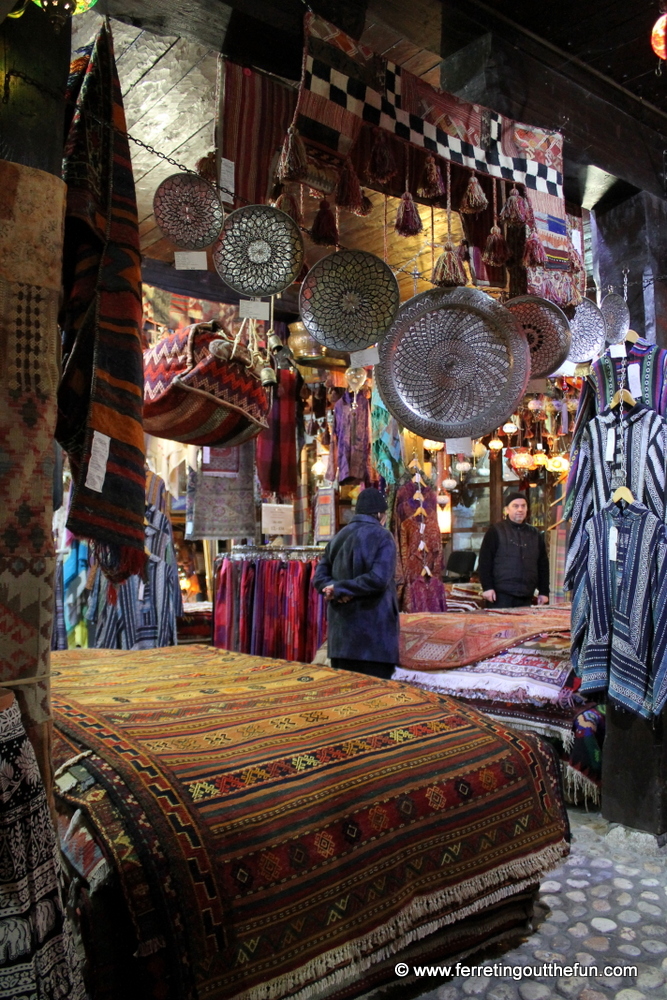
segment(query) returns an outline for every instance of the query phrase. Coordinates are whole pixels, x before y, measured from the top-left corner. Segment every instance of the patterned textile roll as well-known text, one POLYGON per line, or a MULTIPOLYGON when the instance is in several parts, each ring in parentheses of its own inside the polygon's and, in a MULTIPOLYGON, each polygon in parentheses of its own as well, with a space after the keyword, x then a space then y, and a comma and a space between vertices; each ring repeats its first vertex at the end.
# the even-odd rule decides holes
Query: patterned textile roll
POLYGON ((59 1000, 85 1000, 86 995, 72 939, 71 930, 62 902, 59 883, 60 861, 58 848, 45 793, 35 755, 22 723, 18 706, 12 693, 0 697, 0 850, 3 860, 0 870, 0 940, 2 944, 2 961, 0 967, 0 997, 9 1000, 26 997, 55 998, 59 1000))

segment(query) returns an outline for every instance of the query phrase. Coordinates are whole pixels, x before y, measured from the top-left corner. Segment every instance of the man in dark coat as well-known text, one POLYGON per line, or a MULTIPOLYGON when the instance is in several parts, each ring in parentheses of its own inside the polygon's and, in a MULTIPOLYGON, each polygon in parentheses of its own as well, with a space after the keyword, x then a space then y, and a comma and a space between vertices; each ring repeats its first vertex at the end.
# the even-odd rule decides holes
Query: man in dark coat
POLYGON ((351 670, 386 679, 390 678, 398 661, 399 618, 395 584, 396 545, 390 532, 383 526, 386 519, 387 504, 381 493, 373 488, 367 488, 360 494, 353 519, 328 544, 320 560, 312 584, 328 600, 328 653, 334 668, 351 670))
POLYGON ((528 514, 528 506, 524 495, 518 491, 510 491, 505 498, 505 509, 506 519, 490 527, 484 536, 479 555, 478 572, 485 600, 495 608, 510 608, 530 605, 536 588, 538 592, 538 604, 545 605, 549 600, 549 565, 543 533, 525 522, 528 514))

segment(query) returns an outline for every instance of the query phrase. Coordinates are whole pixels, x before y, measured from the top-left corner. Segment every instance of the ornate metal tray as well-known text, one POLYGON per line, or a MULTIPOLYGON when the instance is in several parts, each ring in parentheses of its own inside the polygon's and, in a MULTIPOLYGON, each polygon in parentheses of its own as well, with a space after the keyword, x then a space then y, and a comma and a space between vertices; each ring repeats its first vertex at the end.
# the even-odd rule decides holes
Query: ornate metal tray
POLYGON ((224 217, 223 209, 217 193, 211 184, 195 174, 177 173, 165 179, 156 190, 153 202, 153 210, 157 224, 165 236, 181 249, 190 250, 200 250, 212 244, 218 237, 222 229, 224 217))
POLYGON ((314 339, 328 348, 341 351, 355 351, 367 348, 380 340, 394 321, 400 302, 399 288, 393 272, 380 258, 368 252, 355 250, 345 250, 325 256, 313 266, 302 282, 300 296, 300 311, 303 324, 314 339))
POLYGON ((511 312, 481 291, 469 288, 429 290, 410 299, 402 306, 392 327, 380 344, 380 362, 375 369, 379 390, 386 406, 401 424, 421 436, 438 440, 464 436, 478 437, 490 432, 507 420, 524 394, 530 374, 530 352, 527 341, 511 312))
POLYGON ((606 327, 606 342, 610 344, 619 343, 624 340, 630 327, 630 314, 627 304, 622 296, 613 292, 606 295, 602 300, 600 308, 606 327))
POLYGON ((228 286, 241 294, 251 296, 267 296, 281 292, 291 285, 301 270, 304 254, 302 237, 298 227, 292 218, 278 209, 264 205, 251 205, 233 211, 227 216, 220 236, 213 249, 214 265, 219 275, 228 286))
POLYGON ((576 307, 573 318, 570 322, 572 341, 570 351, 567 360, 576 364, 589 361, 598 355, 604 347, 606 332, 605 321, 601 311, 592 300, 584 298, 581 304, 576 307))
POLYGON ((555 372, 568 357, 571 344, 571 335, 569 323, 564 313, 558 306, 546 299, 533 295, 523 295, 507 301, 504 306, 510 310, 526 336, 531 352, 531 378, 543 378, 555 372))

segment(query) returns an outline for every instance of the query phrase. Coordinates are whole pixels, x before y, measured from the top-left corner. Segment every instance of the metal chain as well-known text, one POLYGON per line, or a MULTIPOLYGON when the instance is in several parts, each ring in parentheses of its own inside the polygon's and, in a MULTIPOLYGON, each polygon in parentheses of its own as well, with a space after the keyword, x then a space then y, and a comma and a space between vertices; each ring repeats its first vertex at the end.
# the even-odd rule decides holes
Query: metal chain
POLYGON ((621 454, 621 481, 620 485, 627 486, 627 468, 626 445, 626 432, 624 416, 624 402, 622 395, 625 389, 627 364, 627 355, 624 353, 621 365, 620 390, 621 395, 620 404, 620 422, 619 426, 621 454))

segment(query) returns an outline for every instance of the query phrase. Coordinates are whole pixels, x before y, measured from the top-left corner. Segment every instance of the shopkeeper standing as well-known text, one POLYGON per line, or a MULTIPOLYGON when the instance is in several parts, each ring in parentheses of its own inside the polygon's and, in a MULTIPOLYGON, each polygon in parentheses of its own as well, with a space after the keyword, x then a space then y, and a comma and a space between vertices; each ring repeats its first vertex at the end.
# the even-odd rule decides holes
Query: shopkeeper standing
POLYGON ((377 489, 367 488, 359 495, 354 516, 326 547, 313 579, 313 585, 328 601, 328 653, 334 668, 351 670, 386 679, 390 678, 398 661, 399 618, 395 584, 396 547, 393 537, 385 527, 387 506, 386 500, 377 489))
POLYGON ((505 519, 489 528, 484 537, 479 554, 478 572, 485 600, 494 608, 511 608, 531 605, 534 592, 538 590, 538 604, 544 605, 549 603, 549 562, 543 533, 527 523, 528 505, 524 495, 518 491, 509 491, 505 498, 505 519))

